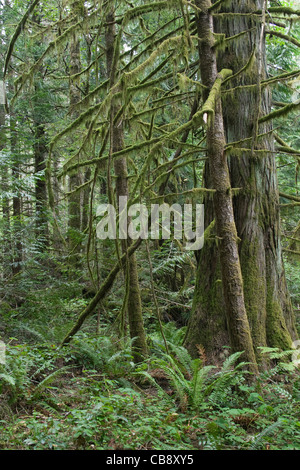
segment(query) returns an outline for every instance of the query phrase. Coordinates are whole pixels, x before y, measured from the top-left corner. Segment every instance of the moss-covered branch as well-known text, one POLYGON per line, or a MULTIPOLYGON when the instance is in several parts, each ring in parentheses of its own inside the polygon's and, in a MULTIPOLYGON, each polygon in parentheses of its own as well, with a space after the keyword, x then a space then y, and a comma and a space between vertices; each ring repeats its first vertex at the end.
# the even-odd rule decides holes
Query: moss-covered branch
POLYGON ((26 12, 21 20, 18 24, 11 39, 9 44, 8 49, 5 60, 4 67, 3 77, 5 78, 8 68, 10 59, 12 55, 16 41, 23 30, 26 23, 30 15, 34 10, 37 5, 38 5, 40 0, 34 0, 29 6, 26 12))
POLYGON ((48 44, 48 46, 44 52, 28 71, 21 76, 15 81, 16 91, 14 96, 11 102, 14 102, 22 90, 25 84, 30 80, 41 65, 43 61, 51 52, 65 43, 71 35, 81 27, 84 27, 84 25, 89 23, 93 17, 97 15, 102 10, 99 8, 94 11, 95 12, 90 13, 89 17, 80 19, 78 22, 71 26, 59 36, 48 44))
POLYGON ((166 195, 158 195, 154 196, 151 198, 151 202, 156 202, 167 197, 168 198, 174 198, 174 197, 178 198, 178 196, 195 196, 200 194, 204 194, 204 193, 212 195, 216 192, 214 189, 204 188, 200 187, 202 188, 194 188, 190 190, 185 191, 176 193, 169 193, 166 195))
POLYGON ((270 35, 271 36, 275 36, 285 40, 286 41, 290 42, 298 47, 300 47, 300 42, 295 38, 289 35, 287 35, 279 31, 271 30, 266 30, 266 34, 270 35))
POLYGON ((218 39, 216 41, 213 46, 213 48, 217 48, 221 46, 223 46, 222 47, 228 43, 237 39, 254 30, 256 30, 256 27, 249 29, 241 32, 235 35, 228 37, 223 36, 225 35, 219 35, 222 36, 218 39))
POLYGON ((215 104, 217 99, 220 95, 221 87, 223 82, 232 75, 232 70, 227 69, 223 69, 218 75, 218 76, 210 92, 208 97, 201 110, 203 115, 207 114, 209 116, 213 118, 214 114, 215 104))
POLYGON ((281 192, 279 192, 279 196, 286 199, 293 201, 298 202, 300 203, 300 197, 298 196, 288 194, 281 192))
MULTIPOLYGON (((293 15, 300 16, 300 9, 298 10, 296 10, 290 7, 282 6, 278 6, 280 7, 269 7, 268 10, 269 13, 283 14, 284 15, 291 16, 293 15)), ((253 13, 259 14, 262 12, 259 10, 253 13)))
POLYGON ((142 239, 138 239, 134 244, 130 246, 126 253, 123 254, 120 259, 121 263, 118 261, 114 266, 107 277, 94 297, 85 309, 80 314, 78 319, 75 324, 65 337, 62 342, 61 346, 68 344, 72 339, 74 335, 78 332, 85 321, 93 312, 97 306, 104 298, 109 292, 115 280, 121 269, 125 267, 128 257, 132 256, 142 243, 142 239))
POLYGON ((296 110, 300 105, 300 100, 297 100, 297 101, 293 103, 289 103, 289 104, 277 110, 275 110, 268 114, 260 118, 259 121, 260 124, 269 121, 286 115, 291 112, 296 110))
POLYGON ((280 145, 276 148, 278 151, 282 152, 296 156, 299 156, 300 154, 300 150, 295 149, 291 147, 276 133, 274 133, 274 136, 276 140, 280 145))

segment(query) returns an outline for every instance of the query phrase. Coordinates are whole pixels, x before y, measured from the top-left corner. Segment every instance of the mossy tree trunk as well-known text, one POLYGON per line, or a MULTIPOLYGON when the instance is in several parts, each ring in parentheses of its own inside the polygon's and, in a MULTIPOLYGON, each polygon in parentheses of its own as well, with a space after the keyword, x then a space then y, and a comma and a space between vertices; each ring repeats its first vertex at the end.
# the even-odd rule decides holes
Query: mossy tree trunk
MULTIPOLYGON (((12 271, 14 276, 20 273, 22 269, 23 254, 22 233, 22 202, 21 191, 18 190, 16 194, 14 194, 13 199, 13 262, 12 271)), ((13 157, 12 178, 14 182, 18 184, 20 177, 20 172, 19 149, 18 143, 16 126, 16 122, 14 114, 12 110, 10 110, 10 145, 11 153, 13 157)))
MULTIPOLYGON (((80 236, 82 216, 82 204, 81 191, 75 191, 82 183, 80 174, 76 169, 69 177, 69 191, 70 193, 68 203, 68 241, 71 254, 71 259, 75 261, 75 265, 78 261, 77 254, 80 250, 80 236)), ((82 68, 81 62, 80 45, 80 41, 75 31, 70 38, 70 61, 69 72, 70 76, 69 89, 70 110, 69 111, 70 117, 74 120, 80 115, 77 105, 81 99, 80 82, 76 75, 80 73, 82 68)), ((80 2, 74 0, 71 5, 72 11, 77 16, 80 6, 80 2)), ((77 142, 74 142, 74 149, 72 144, 71 148, 74 152, 77 146, 77 142)))
MULTIPOLYGON (((34 169, 36 177, 35 186, 35 230, 36 238, 39 243, 40 250, 45 249, 49 244, 48 215, 48 208, 47 187, 45 175, 46 163, 48 154, 47 143, 47 136, 46 125, 42 107, 40 102, 42 90, 41 84, 37 82, 34 87, 34 94, 32 98, 33 107, 32 111, 34 139, 33 147, 34 157, 34 169)), ((33 22, 40 26, 42 17, 41 14, 36 11, 33 15, 33 22)), ((43 66, 41 66, 39 70, 40 76, 41 74, 40 80, 42 80, 43 70, 43 66)), ((38 59, 38 55, 34 54, 35 61, 38 59)))
POLYGON ((201 79, 206 88, 203 94, 205 103, 204 108, 208 110, 207 117, 208 122, 207 129, 207 154, 209 165, 209 175, 211 186, 215 191, 213 205, 216 223, 216 232, 219 242, 219 253, 221 277, 225 307, 225 312, 231 346, 234 352, 244 351, 244 360, 250 363, 250 369, 257 373, 256 362, 248 320, 245 307, 242 277, 239 258, 237 233, 235 224, 229 173, 225 151, 225 140, 221 96, 221 84, 232 72, 228 69, 224 69, 218 74, 216 54, 213 48, 214 41, 212 16, 209 12, 210 0, 200 0, 196 2, 202 12, 197 15, 196 21, 199 40, 199 50, 201 79))
MULTIPOLYGON (((2 237, 3 237, 1 245, 2 249, 2 254, 3 272, 5 276, 9 276, 10 272, 10 264, 11 260, 10 256, 11 250, 11 243, 10 220, 10 202, 9 198, 4 194, 9 192, 9 175, 8 168, 3 166, 1 170, 1 180, 2 202, 2 237)), ((6 120, 5 109, 4 105, 0 102, 0 151, 4 149, 6 144, 6 120)))
POLYGON ((35 129, 34 155, 35 173, 37 175, 37 179, 35 185, 36 213, 35 221, 36 227, 36 235, 41 247, 46 247, 49 242, 48 219, 47 213, 48 209, 46 180, 44 175, 46 167, 46 161, 48 153, 47 146, 47 138, 44 124, 39 122, 38 116, 34 123, 35 129))
MULTIPOLYGON (((243 68, 256 48, 251 65, 247 70, 230 81, 223 94, 223 114, 225 134, 228 145, 233 142, 241 142, 232 147, 228 156, 231 184, 231 188, 241 188, 233 198, 235 221, 238 236, 240 240, 239 247, 240 260, 243 278, 245 304, 255 351, 258 359, 259 355, 258 346, 278 347, 284 349, 289 348, 296 335, 293 311, 287 288, 281 253, 279 199, 271 124, 266 123, 258 125, 260 116, 270 113, 271 96, 268 89, 260 87, 260 82, 265 76, 265 52, 261 18, 254 15, 239 16, 217 16, 215 20, 215 32, 225 34, 227 38, 248 30, 248 32, 237 39, 226 44, 226 48, 218 52, 218 69, 231 68, 234 74, 243 68), (254 85, 246 89, 244 85, 254 85), (265 137, 256 136, 266 133, 265 137)), ((230 326, 224 315, 225 298, 222 287, 221 269, 218 257, 218 239, 212 236, 199 255, 198 269, 192 316, 189 324, 185 343, 189 350, 195 354, 197 344, 204 346, 208 355, 214 360, 218 359, 223 347, 230 345, 230 326)), ((263 8, 262 2, 250 1, 241 3, 235 0, 221 10, 233 13, 249 13, 263 8)), ((207 227, 217 216, 211 201, 206 200, 206 221, 207 227)), ((205 186, 211 188, 210 163, 205 167, 205 186)))
MULTIPOLYGON (((127 310, 130 334, 130 338, 134 339, 133 346, 133 353, 135 362, 138 362, 147 356, 147 346, 142 313, 142 307, 138 275, 138 267, 135 253, 127 260, 128 265, 124 271, 128 277, 128 286, 124 286, 128 291, 127 310)), ((117 68, 119 51, 116 48, 116 36, 114 16, 113 8, 107 17, 106 42, 107 71, 110 82, 110 88, 115 85, 117 74, 117 68)), ((129 198, 129 189, 128 180, 127 161, 126 157, 114 158, 113 164, 115 177, 115 193, 118 206, 120 196, 129 198)), ((114 99, 110 108, 111 130, 111 152, 114 153, 124 149, 124 131, 122 121, 116 121, 116 117, 120 106, 114 99)), ((121 240, 121 244, 122 254, 126 252, 131 243, 129 239, 121 240)), ((131 221, 127 218, 127 227, 131 221)), ((111 191, 112 187, 107 189, 111 191)))

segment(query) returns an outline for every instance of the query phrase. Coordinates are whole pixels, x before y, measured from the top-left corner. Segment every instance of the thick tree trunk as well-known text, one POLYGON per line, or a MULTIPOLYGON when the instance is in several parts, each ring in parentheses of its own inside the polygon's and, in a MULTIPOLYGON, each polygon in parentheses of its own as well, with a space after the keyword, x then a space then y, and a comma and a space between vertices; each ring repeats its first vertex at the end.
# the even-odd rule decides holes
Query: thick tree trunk
POLYGON ((207 137, 207 153, 209 165, 209 175, 212 187, 216 191, 214 197, 213 204, 216 222, 216 232, 219 242, 219 251, 225 310, 231 346, 234 352, 244 351, 244 359, 251 364, 250 368, 256 373, 256 362, 244 300, 243 285, 239 259, 237 234, 235 225, 228 165, 224 149, 225 141, 221 97, 221 89, 222 81, 230 75, 230 70, 224 69, 218 75, 216 54, 212 47, 214 42, 212 17, 208 10, 211 5, 210 0, 200 0, 196 3, 203 12, 198 14, 196 19, 199 42, 200 71, 202 82, 208 89, 203 94, 206 101, 205 108, 208 103, 212 110, 208 116, 207 137), (217 94, 214 100, 210 99, 215 89, 217 94))
MULTIPOLYGON (((129 290, 128 295, 127 309, 130 333, 130 337, 135 339, 133 345, 134 360, 138 362, 143 358, 147 356, 147 349, 146 338, 143 321, 142 308, 138 275, 138 268, 135 253, 128 259, 129 290)), ((114 12, 107 17, 108 26, 106 33, 106 43, 107 65, 108 76, 110 77, 110 86, 114 86, 116 75, 116 71, 114 67, 115 41, 114 12)), ((127 163, 126 157, 114 159, 114 171, 116 178, 115 189, 116 187, 116 197, 118 202, 120 197, 125 197, 129 198, 127 163)), ((113 103, 111 109, 111 116, 112 124, 111 128, 112 136, 112 153, 116 152, 124 148, 124 132, 122 122, 113 122, 119 108, 117 103, 113 103)), ((130 240, 122 240, 122 252, 125 253, 130 245, 130 240)), ((128 226, 130 221, 127 220, 128 226)))
MULTIPOLYGON (((255 56, 249 69, 229 82, 228 87, 235 89, 223 94, 223 114, 226 140, 228 144, 245 139, 250 139, 233 146, 230 152, 229 161, 231 184, 232 188, 242 188, 234 198, 234 210, 237 232, 240 239, 239 250, 243 278, 245 303, 255 350, 258 358, 258 347, 267 345, 272 347, 289 348, 296 335, 293 312, 287 289, 281 255, 279 202, 272 133, 258 139, 255 130, 259 114, 268 114, 270 110, 270 93, 266 88, 261 91, 257 83, 259 75, 264 79, 265 67, 265 57, 264 44, 260 44, 261 26, 260 18, 249 16, 222 17, 215 20, 215 31, 229 37, 247 30, 252 30, 236 40, 229 42, 224 51, 218 53, 218 69, 231 68, 235 74, 247 63, 255 46, 260 53, 255 56), (251 84, 253 88, 235 88, 251 84)), ((204 247, 199 256, 199 264, 194 301, 193 310, 186 338, 186 344, 190 351, 195 353, 197 343, 203 345, 209 356, 215 360, 219 357, 222 347, 230 344, 230 326, 224 317, 225 300, 222 289, 221 270, 218 258, 216 240, 211 239, 204 247)), ((234 13, 249 13, 263 7, 260 2, 239 2, 235 0, 225 10, 234 13)), ((206 208, 207 226, 217 217, 211 203, 207 199, 206 208)), ((205 172, 205 185, 209 188, 212 184, 208 163, 205 172)), ((257 129, 259 134, 265 133, 271 130, 270 125, 264 124, 257 129)))

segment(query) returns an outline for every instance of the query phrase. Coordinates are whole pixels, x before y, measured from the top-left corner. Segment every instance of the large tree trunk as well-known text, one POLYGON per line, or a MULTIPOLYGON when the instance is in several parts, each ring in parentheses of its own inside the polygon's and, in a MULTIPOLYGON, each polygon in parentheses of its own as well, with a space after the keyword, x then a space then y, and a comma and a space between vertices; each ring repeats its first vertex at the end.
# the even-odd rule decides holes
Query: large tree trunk
MULTIPOLYGON (((264 43, 260 47, 261 27, 260 19, 254 16, 219 17, 215 21, 215 31, 229 37, 250 29, 257 28, 228 43, 227 48, 218 54, 218 69, 231 68, 235 74, 247 63, 255 45, 258 52, 255 56, 250 69, 230 81, 228 87, 236 89, 223 95, 223 114, 226 140, 228 144, 249 138, 235 146, 230 150, 229 163, 232 188, 242 188, 234 198, 234 209, 237 232, 240 239, 239 250, 243 278, 245 303, 251 330, 254 347, 258 356, 258 347, 267 345, 272 347, 289 348, 296 335, 293 312, 287 289, 283 266, 280 239, 279 201, 272 133, 257 139, 255 130, 258 114, 268 114, 270 110, 270 93, 266 88, 261 91, 257 84, 258 77, 264 78, 265 68, 265 56, 264 43), (253 88, 237 88, 235 87, 252 84, 253 88), (267 150, 263 153, 256 150, 267 150)), ((195 355, 197 343, 204 346, 208 356, 217 361, 224 346, 230 345, 230 327, 224 315, 225 300, 222 287, 221 270, 218 255, 217 239, 211 237, 199 255, 199 263, 192 315, 188 327, 185 343, 189 350, 195 355)), ((239 2, 235 0, 224 10, 236 13, 249 13, 263 7, 260 2, 239 2)), ((206 225, 210 225, 217 215, 208 199, 206 204, 206 225)), ((205 168, 205 187, 212 187, 209 164, 205 168)), ((258 134, 269 132, 271 128, 267 123, 259 126, 258 134)))
MULTIPOLYGON (((130 333, 130 337, 134 339, 133 348, 134 360, 138 362, 147 355, 147 350, 146 337, 144 329, 140 291, 138 275, 138 268, 135 253, 128 259, 128 277, 129 277, 127 309, 130 333)), ((114 67, 115 42, 114 12, 107 16, 108 27, 106 33, 106 45, 107 69, 111 87, 115 84, 116 74, 116 70, 114 67)), ((116 187, 116 197, 118 203, 120 197, 125 197, 129 198, 127 163, 126 157, 123 157, 114 159, 114 170, 116 178, 115 189, 116 187)), ((111 138, 112 146, 111 151, 114 153, 124 149, 124 132, 122 122, 114 122, 116 116, 118 112, 119 107, 118 103, 113 102, 111 108, 111 138)), ((122 240, 122 252, 125 253, 130 245, 130 240, 122 240)), ((127 224, 128 226, 130 221, 128 218, 127 224)))

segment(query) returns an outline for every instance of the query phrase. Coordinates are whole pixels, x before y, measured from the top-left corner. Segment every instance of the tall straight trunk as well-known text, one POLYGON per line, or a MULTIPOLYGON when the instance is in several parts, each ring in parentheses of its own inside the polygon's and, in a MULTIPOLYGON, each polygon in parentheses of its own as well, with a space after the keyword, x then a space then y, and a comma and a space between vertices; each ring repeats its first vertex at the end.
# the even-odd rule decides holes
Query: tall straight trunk
MULTIPOLYGON (((228 37, 250 30, 236 40, 228 42, 225 50, 218 52, 218 68, 232 68, 234 74, 242 69, 249 60, 254 48, 258 51, 248 70, 232 79, 227 87, 233 89, 223 94, 223 115, 225 135, 227 143, 243 141, 233 146, 228 157, 231 183, 232 188, 242 188, 233 198, 235 222, 239 239, 239 251, 243 280, 245 304, 255 351, 259 359, 259 346, 290 348, 292 341, 296 336, 293 312, 287 289, 281 255, 279 202, 272 134, 268 134, 262 138, 257 138, 257 134, 267 133, 272 127, 268 124, 257 126, 259 116, 270 112, 271 97, 268 89, 261 89, 258 82, 265 75, 265 53, 260 18, 248 14, 263 7, 262 1, 249 1, 241 2, 233 0, 228 7, 224 6, 222 10, 233 13, 247 13, 247 15, 215 17, 215 32, 224 34, 228 37), (252 88, 243 88, 244 85, 253 85, 252 88)), ((211 358, 218 358, 223 346, 230 344, 230 328, 223 314, 226 300, 220 279, 221 268, 218 258, 216 241, 207 242, 200 254, 193 308, 186 338, 186 344, 192 353, 198 344, 202 344, 211 358)), ((208 227, 217 216, 216 211, 208 199, 206 205, 206 224, 208 227)), ((208 163, 205 170, 205 185, 209 188, 212 184, 208 163)))
MULTIPOLYGON (((23 255, 22 236, 21 213, 21 195, 19 189, 18 191, 14 190, 12 198, 12 217, 10 229, 11 231, 11 244, 10 242, 11 252, 10 258, 13 276, 15 276, 21 272, 23 255)), ((13 109, 9 108, 9 137, 7 140, 7 147, 10 148, 11 158, 11 180, 15 186, 17 186, 20 178, 20 171, 19 150, 17 144, 18 143, 16 125, 17 127, 16 118, 13 109)), ((8 87, 11 94, 14 94, 14 68, 10 66, 8 69, 7 77, 8 87)), ((11 8, 9 0, 5 0, 4 5, 4 11, 11 8)), ((7 35, 4 42, 9 43, 10 38, 7 35)), ((1 135, 0 137, 0 143, 1 141, 1 135)), ((0 150, 1 148, 1 142, 0 144, 0 150)))
MULTIPOLYGON (((69 247, 71 252, 78 252, 80 248, 79 235, 81 228, 81 215, 82 211, 81 202, 81 191, 75 191, 82 183, 80 173, 75 170, 69 177, 69 192, 74 191, 69 197, 68 218, 69 247)), ((71 78, 69 86, 70 112, 71 118, 75 120, 79 115, 79 112, 76 106, 81 99, 81 92, 78 86, 78 79, 71 77, 80 73, 81 69, 80 42, 75 31, 71 37, 70 48, 70 64, 69 71, 71 78)), ((72 2, 72 9, 76 15, 77 10, 78 1, 72 2)))
POLYGON ((214 42, 212 17, 208 10, 211 5, 210 0, 200 0, 196 3, 203 12, 198 14, 196 20, 199 43, 200 70, 202 83, 206 86, 208 91, 203 92, 203 97, 207 104, 213 88, 220 82, 218 94, 214 102, 210 103, 212 117, 208 116, 207 137, 207 154, 209 165, 209 175, 212 187, 215 191, 213 205, 216 223, 216 232, 219 242, 219 250, 222 282, 226 316, 231 346, 234 352, 244 351, 244 359, 251 364, 250 368, 255 372, 257 370, 249 324, 245 308, 242 277, 239 259, 237 233, 234 218, 230 180, 226 156, 224 151, 225 141, 221 97, 221 81, 230 75, 230 71, 225 69, 218 75, 216 54, 212 46, 214 42))
MULTIPOLYGON (((82 190, 82 203, 81 226, 81 230, 84 232, 87 228, 89 221, 89 216, 90 194, 90 187, 89 185, 82 190)), ((92 44, 92 40, 86 39, 87 55, 87 65, 90 65, 92 61, 92 53, 91 48, 92 44)), ((84 172, 82 176, 82 184, 87 183, 91 178, 92 173, 90 168, 87 168, 84 172)), ((84 90, 86 96, 90 91, 90 74, 89 71, 86 75, 84 90)))
POLYGON ((46 161, 48 153, 46 145, 46 133, 44 124, 38 122, 38 120, 34 122, 35 128, 34 158, 35 168, 35 174, 39 175, 35 184, 36 214, 36 235, 42 246, 46 247, 49 242, 47 207, 47 190, 45 177, 44 175, 46 167, 46 161))
MULTIPOLYGON (((128 260, 129 291, 128 296, 127 309, 130 333, 131 339, 135 338, 133 345, 134 360, 138 362, 147 355, 147 349, 146 338, 143 321, 142 308, 138 275, 138 268, 135 253, 128 260)), ((113 12, 107 16, 106 45, 107 69, 111 87, 115 84, 116 74, 116 70, 114 67, 114 59, 115 49, 115 37, 114 14, 113 12)), ((115 183, 117 202, 121 196, 129 198, 127 163, 126 157, 123 157, 114 159, 114 171, 116 178, 115 183)), ((111 108, 111 127, 112 139, 111 137, 112 146, 111 150, 113 153, 124 149, 124 132, 122 122, 113 122, 116 116, 119 108, 118 104, 114 102, 111 108)), ((125 253, 130 244, 130 240, 122 240, 122 252, 125 253)))
MULTIPOLYGON (((34 138, 34 158, 35 174, 38 176, 35 183, 35 229, 36 237, 40 243, 40 247, 45 249, 49 243, 48 218, 47 212, 48 210, 47 187, 45 175, 46 163, 48 154, 47 147, 47 138, 46 129, 40 102, 40 88, 39 84, 35 84, 35 93, 33 97, 33 116, 34 138)), ((41 16, 37 11, 33 15, 33 20, 38 26, 41 22, 41 16)), ((35 54, 35 60, 38 60, 38 56, 35 54)), ((40 67, 40 72, 42 72, 42 67, 40 67)))
MULTIPOLYGON (((22 269, 23 254, 22 235, 22 204, 21 195, 19 191, 13 197, 13 263, 12 267, 13 275, 16 275, 20 273, 22 269)), ((10 114, 10 143, 11 153, 13 156, 12 175, 12 179, 16 184, 20 178, 20 165, 18 153, 18 149, 17 134, 15 118, 13 113, 11 109, 10 114)))
MULTIPOLYGON (((10 202, 9 198, 4 194, 8 192, 9 186, 9 175, 8 168, 3 167, 1 173, 1 181, 2 203, 2 237, 3 237, 1 245, 3 262, 3 272, 6 276, 10 274, 10 264, 11 260, 10 256, 11 248, 11 242, 10 219, 10 202)), ((4 105, 0 103, 0 151, 4 149, 6 144, 6 135, 5 126, 6 122, 5 109, 4 105)))

